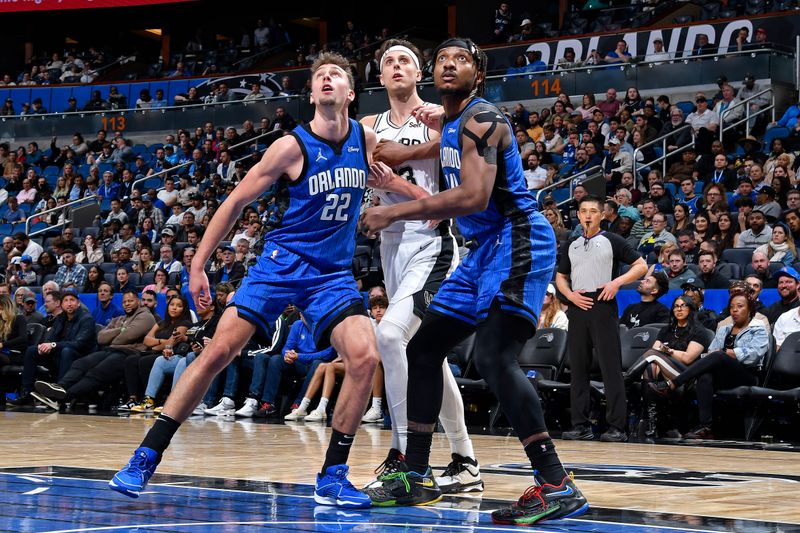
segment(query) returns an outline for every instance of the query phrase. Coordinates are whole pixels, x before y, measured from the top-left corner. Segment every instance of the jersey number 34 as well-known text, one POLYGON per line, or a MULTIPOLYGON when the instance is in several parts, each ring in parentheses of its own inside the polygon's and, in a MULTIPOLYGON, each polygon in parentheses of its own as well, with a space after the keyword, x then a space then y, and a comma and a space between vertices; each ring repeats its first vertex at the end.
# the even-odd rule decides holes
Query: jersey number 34
POLYGON ((320 218, 321 220, 330 221, 334 220, 344 222, 348 220, 349 216, 347 209, 349 208, 351 201, 351 193, 340 193, 342 194, 331 193, 326 196, 326 204, 322 211, 320 218))

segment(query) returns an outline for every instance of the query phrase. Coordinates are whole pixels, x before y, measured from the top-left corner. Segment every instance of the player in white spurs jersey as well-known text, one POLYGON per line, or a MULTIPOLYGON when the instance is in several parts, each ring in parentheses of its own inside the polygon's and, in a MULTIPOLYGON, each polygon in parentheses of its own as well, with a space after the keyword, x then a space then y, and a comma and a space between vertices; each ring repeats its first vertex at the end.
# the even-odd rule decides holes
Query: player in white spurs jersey
MULTIPOLYGON (((392 473, 405 454, 407 433, 407 388, 408 372, 406 350, 409 341, 420 326, 422 317, 439 286, 458 264, 458 251, 447 220, 433 227, 429 222, 399 221, 381 231, 381 257, 389 305, 377 330, 378 344, 384 369, 386 393, 392 424, 392 447, 386 459, 379 469, 379 477, 370 486, 381 484, 381 477, 392 473)), ((416 84, 421 78, 419 51, 408 41, 394 39, 386 42, 382 49, 380 68, 381 83, 386 87, 391 109, 381 114, 364 117, 361 122, 373 128, 380 141, 393 141, 408 146, 425 144, 438 139, 440 135, 412 117, 412 109, 424 103, 416 91, 416 84)), ((463 402, 455 380, 445 360, 444 367, 444 391, 440 420, 449 440, 453 459, 442 476, 435 478, 443 492, 483 491, 483 483, 465 423, 463 402)), ((439 193, 439 162, 434 156, 428 159, 410 160, 394 166, 394 172, 416 186, 413 190, 416 198, 439 193)), ((381 205, 390 205, 413 199, 399 194, 374 191, 381 205)))

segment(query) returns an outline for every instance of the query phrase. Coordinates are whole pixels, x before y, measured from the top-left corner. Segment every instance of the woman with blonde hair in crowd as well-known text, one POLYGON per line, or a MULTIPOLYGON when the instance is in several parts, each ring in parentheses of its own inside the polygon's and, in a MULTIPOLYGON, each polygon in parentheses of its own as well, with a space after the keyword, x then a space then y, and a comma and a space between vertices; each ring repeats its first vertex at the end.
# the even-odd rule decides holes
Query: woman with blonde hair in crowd
MULTIPOLYGON (((4 294, 0 296, 0 369, 9 364, 22 362, 21 351, 28 346, 28 340, 26 328, 26 318, 22 315, 18 315, 16 305, 8 295, 4 294)), ((5 392, 0 385, 0 406, 5 406, 5 392)))
POLYGON ((565 240, 569 237, 570 232, 564 225, 560 211, 554 207, 546 207, 543 212, 544 216, 551 225, 554 231, 556 238, 559 242, 565 240))
POLYGON ((545 328, 555 328, 568 330, 568 319, 566 313, 561 309, 561 305, 556 295, 556 291, 553 285, 549 284, 546 292, 542 309, 539 320, 538 329, 545 328))

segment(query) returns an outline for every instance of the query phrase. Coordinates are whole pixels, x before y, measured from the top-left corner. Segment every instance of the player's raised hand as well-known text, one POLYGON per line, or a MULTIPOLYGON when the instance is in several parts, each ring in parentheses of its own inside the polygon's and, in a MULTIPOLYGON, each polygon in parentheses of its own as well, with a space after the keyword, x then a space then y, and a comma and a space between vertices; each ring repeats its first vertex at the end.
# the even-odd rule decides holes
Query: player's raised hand
POLYGON ((198 310, 202 310, 206 309, 210 306, 212 301, 208 278, 204 270, 191 273, 190 278, 189 289, 198 310))
POLYGON ((394 221, 390 215, 390 207, 385 206, 367 208, 359 219, 359 226, 362 233, 371 238, 376 237, 378 232, 387 227, 394 221))
POLYGON ((434 105, 429 104, 417 106, 412 110, 412 115, 420 122, 424 124, 429 128, 437 131, 441 131, 442 119, 444 115, 444 108, 439 105, 434 105))
POLYGON ((370 173, 368 179, 368 186, 379 189, 386 189, 394 177, 394 172, 389 166, 382 162, 378 161, 373 163, 369 166, 370 173))

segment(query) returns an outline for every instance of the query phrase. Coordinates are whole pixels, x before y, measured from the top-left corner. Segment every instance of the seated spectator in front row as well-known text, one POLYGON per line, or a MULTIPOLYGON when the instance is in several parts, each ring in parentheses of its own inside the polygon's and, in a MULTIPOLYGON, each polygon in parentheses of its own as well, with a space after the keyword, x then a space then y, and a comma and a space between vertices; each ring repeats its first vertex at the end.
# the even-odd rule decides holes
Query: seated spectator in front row
POLYGON ((744 385, 754 385, 757 381, 755 373, 762 364, 769 347, 769 334, 761 322, 755 318, 756 313, 754 292, 744 289, 732 291, 728 306, 733 323, 718 327, 715 337, 708 348, 709 353, 675 376, 666 375, 669 391, 694 382, 699 412, 699 425, 683 436, 688 439, 713 439, 712 427, 714 395, 715 390, 731 388, 744 385))
POLYGON ((636 290, 640 295, 640 303, 631 304, 626 307, 620 320, 620 324, 624 325, 630 329, 654 323, 666 323, 669 319, 669 309, 656 300, 668 292, 669 288, 669 282, 666 275, 662 272, 653 272, 652 266, 647 274, 640 282, 636 290))
POLYGON ((538 329, 545 328, 556 328, 568 330, 568 319, 566 313, 561 309, 561 305, 556 295, 556 290, 553 284, 548 284, 546 292, 543 306, 538 325, 538 329))
POLYGON ((126 315, 113 318, 97 335, 100 350, 91 353, 75 361, 64 375, 60 376, 57 382, 53 383, 41 381, 36 382, 36 391, 46 404, 56 409, 59 402, 66 402, 95 393, 102 386, 118 382, 124 376, 125 358, 136 357, 145 350, 144 337, 155 323, 155 319, 146 307, 141 306, 137 293, 132 289, 123 294, 123 308, 126 315))
MULTIPOLYGON (((25 317, 17 314, 15 304, 8 295, 2 294, 0 297, 0 369, 7 365, 14 364, 18 364, 22 362, 22 351, 28 344, 28 340, 26 328, 27 323, 25 317)), ((4 389, 0 386, 0 406, 5 406, 6 398, 4 389)))
POLYGON ((704 290, 699 280, 685 283, 681 287, 685 295, 691 297, 693 300, 697 311, 696 318, 699 323, 711 331, 715 331, 717 327, 718 319, 717 313, 704 307, 704 290))
POLYGON ((51 292, 47 297, 61 302, 62 312, 56 318, 40 344, 28 347, 23 357, 22 391, 20 397, 14 402, 15 406, 32 405, 34 399, 31 395, 35 382, 37 366, 42 365, 46 366, 53 372, 57 369, 58 380, 64 376, 75 361, 94 351, 97 345, 97 336, 94 321, 90 313, 81 306, 77 291, 67 288, 63 294, 56 291, 51 292))
MULTIPOLYGON (((319 362, 329 362, 336 358, 336 353, 332 347, 321 350, 317 349, 309 328, 301 312, 300 317, 292 326, 284 348, 284 353, 272 356, 269 360, 264 387, 259 399, 251 396, 246 399, 244 407, 236 413, 240 416, 254 416, 260 407, 265 410, 264 415, 268 416, 278 411, 275 401, 283 374, 289 372, 298 377, 305 378, 299 396, 305 392, 319 362)), ((293 411, 298 418, 306 416, 307 403, 303 399, 293 411)))
MULTIPOLYGON (((653 443, 658 433, 658 419, 662 413, 666 416, 667 422, 661 424, 668 429, 665 436, 672 438, 680 437, 675 419, 671 416, 676 409, 672 404, 664 411, 659 409, 659 393, 666 394, 668 389, 658 388, 657 383, 664 367, 666 375, 674 376, 694 363, 700 355, 707 347, 701 326, 697 319, 697 312, 694 300, 690 295, 679 295, 673 302, 669 323, 661 329, 651 349, 647 350, 629 369, 625 374, 625 381, 629 383, 643 378, 643 397, 642 418, 638 428, 638 442, 653 443)), ((674 401, 676 395, 667 394, 670 399, 674 401)))
POLYGON ((82 265, 76 263, 76 254, 80 251, 76 244, 70 242, 65 245, 61 255, 62 261, 62 265, 58 270, 55 276, 54 281, 61 287, 68 283, 73 283, 78 287, 83 288, 86 282, 87 274, 86 268, 82 265))
POLYGON ((798 287, 800 287, 800 274, 792 266, 786 266, 774 273, 772 277, 777 280, 777 288, 780 299, 765 309, 764 314, 773 326, 779 318, 783 314, 800 306, 800 298, 798 295, 798 287))
POLYGON ((188 301, 181 295, 177 295, 167 300, 167 313, 165 319, 153 325, 150 330, 145 336, 143 342, 147 350, 134 357, 127 357, 124 362, 124 375, 127 391, 127 401, 123 400, 117 408, 118 412, 132 410, 141 404, 139 402, 141 390, 148 382, 150 372, 157 358, 161 356, 172 357, 176 354, 187 355, 191 349, 188 343, 187 331, 192 325, 192 321, 188 301))
POLYGON ((167 375, 173 375, 172 388, 176 385, 181 373, 176 373, 177 366, 188 357, 195 358, 207 346, 214 334, 218 323, 223 311, 216 304, 216 300, 212 300, 210 305, 200 310, 199 318, 200 323, 188 329, 186 333, 188 346, 191 352, 181 353, 173 348, 172 353, 166 350, 162 351, 161 355, 157 357, 149 373, 143 401, 139 404, 131 408, 131 412, 160 412, 160 407, 156 407, 156 397, 167 375))

